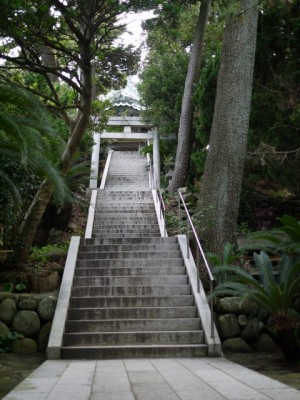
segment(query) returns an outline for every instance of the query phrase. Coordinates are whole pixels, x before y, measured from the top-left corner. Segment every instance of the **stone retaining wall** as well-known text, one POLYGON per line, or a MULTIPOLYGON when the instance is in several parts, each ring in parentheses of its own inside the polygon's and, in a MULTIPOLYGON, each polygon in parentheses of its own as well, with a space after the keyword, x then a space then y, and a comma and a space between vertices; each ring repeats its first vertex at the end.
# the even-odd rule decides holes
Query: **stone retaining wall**
POLYGON ((276 352, 277 346, 271 335, 267 331, 264 325, 255 317, 256 305, 248 301, 241 302, 241 299, 237 297, 225 297, 218 300, 216 322, 220 336, 222 341, 223 349, 234 352, 249 352, 254 350, 261 352, 276 352))
POLYGON ((56 293, 30 294, 19 294, 0 292, 0 353, 2 348, 8 344, 13 353, 28 354, 37 352, 44 352, 46 349, 57 302, 56 293), (15 332, 22 336, 16 339, 8 332, 15 332))

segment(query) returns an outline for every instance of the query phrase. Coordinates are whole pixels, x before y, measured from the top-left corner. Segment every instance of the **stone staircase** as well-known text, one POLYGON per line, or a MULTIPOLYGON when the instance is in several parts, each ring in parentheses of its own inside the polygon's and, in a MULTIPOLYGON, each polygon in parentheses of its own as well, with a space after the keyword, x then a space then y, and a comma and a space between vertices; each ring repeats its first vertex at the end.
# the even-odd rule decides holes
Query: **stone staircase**
POLYGON ((204 342, 204 336, 178 243, 176 238, 161 238, 156 215, 152 194, 148 187, 147 161, 135 152, 113 152, 105 189, 98 192, 92 239, 81 240, 78 256, 61 352, 62 358, 71 359, 127 358, 142 357, 182 357, 207 356, 207 346, 204 342))

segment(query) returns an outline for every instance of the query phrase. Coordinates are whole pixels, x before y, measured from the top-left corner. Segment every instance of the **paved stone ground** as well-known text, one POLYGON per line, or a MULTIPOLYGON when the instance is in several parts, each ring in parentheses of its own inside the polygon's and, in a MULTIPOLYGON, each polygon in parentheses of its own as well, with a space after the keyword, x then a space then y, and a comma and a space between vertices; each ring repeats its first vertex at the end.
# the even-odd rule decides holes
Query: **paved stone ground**
POLYGON ((106 360, 92 361, 48 361, 44 363, 3 399, 6 400, 144 400, 284 400, 300 400, 300 391, 223 358, 195 358, 191 359, 183 358, 175 359, 166 359, 106 360))
POLYGON ((300 365, 297 367, 290 367, 286 362, 281 352, 279 350, 274 353, 260 353, 256 352, 250 353, 232 353, 226 352, 225 357, 230 360, 269 377, 277 380, 285 384, 300 390, 300 365))
POLYGON ((22 381, 45 361, 45 355, 37 353, 32 355, 23 355, 11 353, 6 353, 4 354, 0 354, 0 399, 2 399, 8 392, 12 390, 22 381))

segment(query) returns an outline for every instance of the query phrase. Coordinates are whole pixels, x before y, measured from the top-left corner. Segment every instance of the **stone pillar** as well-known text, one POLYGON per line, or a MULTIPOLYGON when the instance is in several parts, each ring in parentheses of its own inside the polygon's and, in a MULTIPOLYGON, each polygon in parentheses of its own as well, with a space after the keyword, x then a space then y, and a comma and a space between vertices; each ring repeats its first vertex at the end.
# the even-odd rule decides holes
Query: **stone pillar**
POLYGON ((157 181, 158 188, 160 188, 160 161, 159 142, 159 138, 157 128, 152 128, 153 138, 153 167, 157 181))
POLYGON ((89 187, 91 189, 97 189, 98 183, 99 164, 100 152, 100 133, 94 133, 93 136, 94 144, 92 149, 91 164, 90 180, 89 187))

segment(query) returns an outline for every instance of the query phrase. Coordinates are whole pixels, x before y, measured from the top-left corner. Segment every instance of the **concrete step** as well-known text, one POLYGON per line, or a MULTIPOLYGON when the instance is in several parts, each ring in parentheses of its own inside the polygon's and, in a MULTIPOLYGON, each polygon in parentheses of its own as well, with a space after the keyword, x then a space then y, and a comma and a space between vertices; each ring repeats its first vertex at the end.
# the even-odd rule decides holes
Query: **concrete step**
POLYGON ((96 220, 98 218, 110 218, 112 219, 121 217, 120 218, 126 217, 127 218, 132 218, 134 215, 134 218, 138 219, 143 217, 148 218, 152 216, 156 216, 154 209, 148 210, 144 210, 143 212, 139 212, 138 210, 131 209, 133 210, 119 210, 111 211, 108 209, 106 210, 101 209, 97 210, 96 211, 95 216, 96 220))
POLYGON ((94 308, 101 307, 99 308, 120 307, 124 308, 131 307, 183 307, 187 308, 194 305, 194 299, 191 294, 185 295, 171 295, 167 296, 163 295, 159 295, 151 296, 147 294, 146 296, 108 296, 110 297, 105 296, 89 297, 91 296, 81 297, 72 297, 70 300, 70 307, 75 308, 94 308))
POLYGON ((187 358, 192 357, 207 357, 208 354, 207 349, 207 345, 203 344, 169 344, 155 345, 151 344, 147 345, 143 345, 113 346, 81 346, 62 347, 61 355, 63 359, 104 359, 149 358, 162 358, 183 357, 187 358))
POLYGON ((149 231, 158 230, 158 224, 137 224, 119 224, 116 220, 114 224, 113 220, 110 226, 101 223, 95 224, 94 223, 93 230, 94 232, 105 231, 111 231, 109 232, 115 231, 115 233, 127 231, 130 233, 132 231, 144 231, 151 230, 149 231))
POLYGON ((179 247, 177 243, 159 243, 155 244, 155 243, 150 244, 144 243, 140 243, 138 244, 109 244, 87 245, 80 245, 79 250, 81 252, 105 252, 128 251, 160 251, 158 250, 167 251, 178 251, 179 247))
POLYGON ((161 345, 164 344, 203 344, 203 331, 155 331, 151 332, 147 331, 147 332, 105 332, 69 333, 64 334, 63 346, 92 346, 99 345, 103 346, 112 345, 120 345, 157 344, 161 345))
POLYGON ((127 237, 132 238, 136 237, 137 238, 142 237, 146 238, 150 236, 151 237, 160 237, 160 231, 155 229, 156 230, 151 231, 149 230, 145 231, 141 230, 135 230, 131 229, 130 231, 126 230, 123 231, 119 230, 118 231, 111 229, 113 230, 99 230, 97 229, 92 232, 92 237, 122 238, 126 238, 127 237))
POLYGON ((136 204, 145 206, 146 205, 153 205, 153 199, 148 198, 144 199, 134 198, 119 198, 112 197, 106 198, 100 197, 102 198, 97 198, 97 206, 108 205, 118 206, 125 205, 134 205, 136 204))
POLYGON ((175 250, 173 251, 130 251, 112 252, 114 251, 108 252, 103 252, 99 251, 91 253, 84 252, 78 253, 78 260, 87 259, 99 259, 103 260, 108 259, 112 260, 113 259, 149 259, 147 258, 157 259, 180 258, 181 254, 179 250, 175 250))
POLYGON ((115 308, 73 308, 69 309, 68 316, 68 320, 77 320, 84 319, 82 320, 103 319, 147 319, 184 318, 197 318, 197 311, 195 306, 186 307, 180 306, 182 307, 155 307, 115 308))
POLYGON ((86 239, 82 238, 80 242, 83 245, 89 245, 110 244, 163 244, 167 244, 178 243, 178 241, 176 237, 167 237, 165 238, 161 237, 157 238, 155 237, 151 237, 146 240, 142 238, 127 238, 121 239, 123 238, 109 239, 86 239))
POLYGON ((97 320, 66 320, 65 333, 103 332, 132 332, 141 331, 145 332, 154 331, 181 331, 200 330, 200 320, 197 318, 179 318, 173 319, 131 319, 97 320))
POLYGON ((106 203, 105 204, 98 203, 96 204, 96 208, 97 210, 95 214, 108 212, 113 213, 114 211, 122 213, 135 212, 140 213, 149 212, 154 213, 155 211, 154 205, 145 203, 145 204, 138 203, 134 204, 134 203, 110 205, 106 203))
POLYGON ((72 296, 77 297, 82 297, 123 296, 172 296, 176 295, 178 296, 191 294, 191 289, 189 285, 172 285, 167 286, 161 285, 144 286, 140 285, 141 286, 131 286, 123 287, 125 286, 104 287, 92 286, 88 287, 84 286, 74 286, 72 290, 72 296))
POLYGON ((100 268, 98 267, 113 268, 111 267, 120 268, 151 268, 155 267, 159 268, 168 267, 179 267, 184 265, 182 258, 157 259, 152 259, 109 259, 103 260, 93 259, 77 260, 77 268, 100 268))
POLYGON ((152 216, 145 216, 142 218, 136 218, 133 214, 131 217, 129 216, 124 217, 118 216, 112 219, 113 218, 99 218, 99 217, 94 219, 94 227, 102 227, 100 226, 107 227, 112 226, 115 228, 121 228, 125 226, 131 226, 133 227, 141 225, 146 226, 148 225, 153 226, 157 225, 157 218, 152 216))
POLYGON ((152 215, 146 216, 142 218, 139 218, 135 217, 132 213, 132 215, 123 216, 115 215, 115 218, 113 219, 102 216, 101 217, 97 216, 98 217, 94 219, 94 226, 103 227, 116 226, 123 227, 121 226, 128 225, 134 226, 141 225, 147 226, 150 225, 157 225, 157 217, 152 215))
POLYGON ((111 288, 117 286, 132 286, 159 285, 163 279, 164 286, 176 285, 178 286, 188 284, 188 279, 186 275, 174 275, 166 276, 162 277, 158 275, 147 275, 143 276, 91 276, 74 276, 73 283, 74 287, 79 286, 108 286, 111 288))
POLYGON ((147 198, 152 199, 152 194, 151 190, 130 191, 118 191, 114 190, 108 191, 98 189, 98 198, 109 198, 113 197, 128 198, 128 197, 133 198, 147 198))
POLYGON ((185 275, 186 272, 185 267, 175 267, 147 267, 143 268, 139 267, 129 267, 131 268, 126 267, 114 268, 116 267, 110 268, 103 267, 93 268, 77 268, 75 272, 75 276, 79 277, 80 276, 139 276, 154 275, 162 277, 166 275, 185 275))
POLYGON ((156 232, 158 233, 132 233, 128 234, 124 233, 114 234, 108 234, 94 233, 92 234, 92 238, 108 239, 123 238, 138 238, 161 237, 160 232, 156 232))

